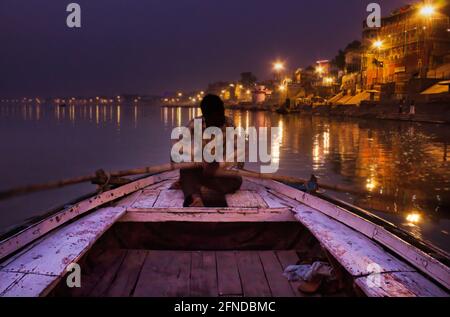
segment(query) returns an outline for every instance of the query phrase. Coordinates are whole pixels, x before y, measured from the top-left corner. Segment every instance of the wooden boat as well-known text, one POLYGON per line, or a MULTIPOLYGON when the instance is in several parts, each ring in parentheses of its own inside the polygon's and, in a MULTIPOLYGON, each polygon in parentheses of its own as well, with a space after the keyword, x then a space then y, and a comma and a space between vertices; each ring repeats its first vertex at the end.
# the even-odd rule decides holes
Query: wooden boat
POLYGON ((45 296, 128 296, 143 297, 208 296, 283 297, 306 296, 299 291, 295 282, 290 282, 281 274, 286 266, 320 259, 332 263, 342 285, 333 291, 332 285, 323 286, 315 296, 408 296, 445 297, 449 295, 450 271, 447 265, 399 238, 384 228, 332 203, 275 181, 246 178, 240 191, 226 197, 226 207, 182 208, 183 196, 180 190, 171 189, 179 174, 175 171, 148 176, 74 204, 30 226, 0 242, 0 297, 45 296), (67 279, 73 271, 73 263, 79 263, 81 270, 81 288, 68 288, 67 279))

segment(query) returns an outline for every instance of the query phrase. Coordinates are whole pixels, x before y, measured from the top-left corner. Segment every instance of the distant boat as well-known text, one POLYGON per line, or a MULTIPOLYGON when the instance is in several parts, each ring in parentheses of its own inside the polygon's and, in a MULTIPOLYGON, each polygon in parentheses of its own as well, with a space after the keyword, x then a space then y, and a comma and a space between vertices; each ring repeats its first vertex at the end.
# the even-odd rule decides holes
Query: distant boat
MULTIPOLYGON (((447 258, 438 259, 400 238, 370 217, 357 214, 352 209, 327 200, 319 195, 309 194, 273 180, 245 177, 241 189, 234 194, 226 196, 226 203, 220 207, 196 208, 183 208, 183 192, 172 185, 179 179, 179 170, 144 177, 76 203, 0 241, 0 297, 68 296, 175 297, 209 296, 282 297, 303 296, 296 282, 290 282, 282 275, 285 267, 319 259, 331 264, 344 287, 334 286, 340 296, 399 297, 449 297, 450 273, 447 258), (73 263, 80 264, 82 277, 81 288, 69 288, 66 282, 68 274, 73 272, 73 263)), ((318 294, 327 296, 328 284, 319 289, 318 294)))

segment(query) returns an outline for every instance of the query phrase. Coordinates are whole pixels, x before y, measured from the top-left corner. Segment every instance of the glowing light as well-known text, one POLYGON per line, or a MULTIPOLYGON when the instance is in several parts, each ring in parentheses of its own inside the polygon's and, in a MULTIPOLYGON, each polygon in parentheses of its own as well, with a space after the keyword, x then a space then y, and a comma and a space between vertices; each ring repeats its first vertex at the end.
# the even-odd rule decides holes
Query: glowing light
POLYGON ((366 188, 370 191, 374 190, 375 189, 377 185, 374 179, 367 179, 366 188))
POLYGON ((182 97, 183 95, 180 91, 178 94, 178 97, 182 97))
POLYGON ((324 68, 321 66, 317 66, 316 69, 316 73, 320 74, 320 75, 324 73, 324 68))
POLYGON ((419 223, 421 219, 421 215, 417 213, 411 213, 406 216, 406 220, 410 223, 415 224, 419 223))
POLYGON ((324 83, 330 85, 334 82, 334 78, 330 77, 325 77, 324 79, 324 83))
POLYGON ((420 8, 420 13, 422 16, 429 17, 435 14, 435 7, 434 7, 430 5, 424 5, 424 6, 420 8))
POLYGON ((278 72, 282 72, 280 71, 284 70, 285 67, 283 63, 281 62, 275 62, 273 65, 273 67, 274 71, 278 72))
POLYGON ((250 92, 252 91, 248 90, 245 92, 249 95, 252 93, 250 92))
POLYGON ((378 40, 373 43, 373 47, 377 49, 381 49, 382 48, 384 43, 382 42, 384 41, 378 40))
POLYGON ((286 90, 286 86, 282 85, 280 85, 279 88, 280 91, 282 92, 286 90))

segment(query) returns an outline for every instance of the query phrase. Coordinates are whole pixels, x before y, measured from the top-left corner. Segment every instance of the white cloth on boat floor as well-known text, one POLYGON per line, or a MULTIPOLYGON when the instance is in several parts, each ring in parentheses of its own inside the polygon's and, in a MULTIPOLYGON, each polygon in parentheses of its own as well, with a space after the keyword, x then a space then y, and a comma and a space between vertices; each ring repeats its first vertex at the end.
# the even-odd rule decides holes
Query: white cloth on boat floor
POLYGON ((328 263, 322 262, 316 262, 311 265, 294 265, 288 266, 285 270, 283 275, 288 278, 289 281, 297 281, 301 280, 309 282, 314 280, 315 277, 325 277, 329 278, 333 276, 333 269, 328 263))

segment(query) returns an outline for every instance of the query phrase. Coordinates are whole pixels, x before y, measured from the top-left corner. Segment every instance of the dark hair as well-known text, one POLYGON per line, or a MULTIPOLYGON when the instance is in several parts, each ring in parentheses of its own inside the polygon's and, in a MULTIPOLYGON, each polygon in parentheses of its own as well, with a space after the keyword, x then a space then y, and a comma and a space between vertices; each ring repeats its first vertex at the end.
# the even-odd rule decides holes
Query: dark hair
POLYGON ((222 127, 225 123, 225 108, 224 103, 218 95, 207 94, 203 99, 200 104, 203 116, 207 127, 222 127))

